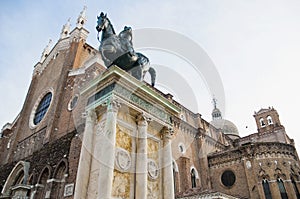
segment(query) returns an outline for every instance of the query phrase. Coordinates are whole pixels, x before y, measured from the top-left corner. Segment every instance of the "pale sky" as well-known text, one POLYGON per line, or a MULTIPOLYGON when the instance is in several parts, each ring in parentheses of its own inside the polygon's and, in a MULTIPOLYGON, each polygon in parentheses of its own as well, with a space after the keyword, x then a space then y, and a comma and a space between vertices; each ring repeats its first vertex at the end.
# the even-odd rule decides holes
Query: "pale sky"
MULTIPOLYGON (((297 87, 300 83, 298 76, 300 64, 300 0, 199 0, 189 1, 175 0, 153 1, 135 1, 131 0, 115 1, 94 1, 84 0, 45 1, 22 0, 6 1, 2 0, 0 4, 0 22, 1 26, 0 37, 0 126, 13 121, 22 108, 30 83, 34 65, 39 61, 41 54, 49 39, 52 39, 54 44, 58 39, 62 27, 70 17, 73 29, 78 15, 86 4, 88 20, 86 26, 90 33, 86 42, 98 49, 98 43, 96 39, 96 16, 102 11, 106 12, 115 27, 116 32, 120 32, 125 25, 130 25, 133 29, 154 28, 159 28, 173 31, 186 36, 200 46, 214 64, 221 78, 225 94, 225 118, 235 123, 239 130, 241 137, 256 132, 256 125, 253 117, 254 111, 272 106, 279 112, 281 122, 285 127, 288 135, 295 140, 297 148, 300 148, 300 136, 298 132, 298 121, 300 94, 297 87)), ((194 112, 199 112, 207 122, 211 120, 211 112, 213 107, 211 101, 211 93, 203 80, 196 84, 191 80, 198 77, 187 73, 182 75, 193 94, 192 98, 197 102, 197 106, 192 106, 186 96, 181 96, 181 92, 172 85, 163 84, 162 80, 168 76, 162 72, 158 78, 158 86, 165 88, 171 92, 187 107, 192 108, 194 112)), ((163 71, 164 66, 168 65, 178 69, 177 74, 184 67, 188 67, 188 63, 178 57, 165 52, 146 50, 142 53, 147 55, 158 71, 163 71)))

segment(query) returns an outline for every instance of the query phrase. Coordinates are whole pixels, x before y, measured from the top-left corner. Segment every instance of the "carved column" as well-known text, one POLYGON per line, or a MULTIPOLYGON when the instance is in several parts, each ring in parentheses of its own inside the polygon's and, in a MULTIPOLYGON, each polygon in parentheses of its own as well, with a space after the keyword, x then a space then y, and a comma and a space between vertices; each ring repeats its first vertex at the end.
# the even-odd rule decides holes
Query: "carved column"
POLYGON ((137 147, 136 168, 136 189, 135 198, 142 199, 147 199, 147 132, 148 124, 147 119, 143 114, 139 114, 141 115, 138 115, 136 120, 138 129, 137 136, 137 147))
POLYGON ((88 185, 90 171, 90 167, 92 159, 93 139, 93 129, 95 124, 96 118, 96 114, 94 110, 89 110, 86 118, 85 127, 84 134, 83 132, 82 144, 79 163, 76 181, 74 199, 82 199, 86 198, 87 189, 88 185))
POLYGON ((175 198, 174 193, 174 184, 172 163, 172 159, 171 140, 173 132, 172 129, 171 129, 164 127, 164 128, 161 133, 162 133, 163 143, 163 152, 162 156, 163 160, 162 162, 163 178, 163 193, 164 199, 173 199, 175 198))
POLYGON ((116 132, 117 114, 120 104, 117 100, 111 98, 107 105, 106 121, 105 123, 104 132, 101 136, 101 142, 99 143, 101 146, 101 151, 99 155, 98 159, 100 163, 99 170, 99 176, 98 180, 99 186, 98 188, 99 192, 98 199, 111 199, 113 180, 114 162, 115 152, 116 132))

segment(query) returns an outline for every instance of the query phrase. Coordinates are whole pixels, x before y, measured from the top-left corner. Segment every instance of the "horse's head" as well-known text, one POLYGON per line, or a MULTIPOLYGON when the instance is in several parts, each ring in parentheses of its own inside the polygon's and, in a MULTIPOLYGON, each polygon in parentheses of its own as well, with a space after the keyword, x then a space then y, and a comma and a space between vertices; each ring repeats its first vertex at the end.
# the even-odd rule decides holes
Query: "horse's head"
POLYGON ((101 16, 97 16, 97 24, 96 28, 98 32, 102 31, 103 29, 107 28, 109 22, 107 16, 107 14, 104 14, 102 11, 100 15, 101 16))

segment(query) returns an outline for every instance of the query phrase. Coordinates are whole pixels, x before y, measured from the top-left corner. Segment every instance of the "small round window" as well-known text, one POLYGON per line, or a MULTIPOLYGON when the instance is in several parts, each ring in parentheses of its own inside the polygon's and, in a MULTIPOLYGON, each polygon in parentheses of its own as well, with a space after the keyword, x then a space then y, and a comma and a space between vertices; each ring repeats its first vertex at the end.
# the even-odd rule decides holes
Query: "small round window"
POLYGON ((78 97, 79 99, 78 95, 75 95, 70 101, 68 105, 68 109, 69 111, 73 110, 76 106, 78 101, 78 97))
POLYGON ((33 121, 34 125, 37 125, 44 117, 50 105, 52 97, 52 93, 50 92, 48 92, 42 99, 39 104, 35 112, 33 121))
POLYGON ((229 187, 233 186, 236 180, 236 176, 235 175, 232 171, 228 170, 224 171, 221 177, 221 181, 224 186, 229 187))

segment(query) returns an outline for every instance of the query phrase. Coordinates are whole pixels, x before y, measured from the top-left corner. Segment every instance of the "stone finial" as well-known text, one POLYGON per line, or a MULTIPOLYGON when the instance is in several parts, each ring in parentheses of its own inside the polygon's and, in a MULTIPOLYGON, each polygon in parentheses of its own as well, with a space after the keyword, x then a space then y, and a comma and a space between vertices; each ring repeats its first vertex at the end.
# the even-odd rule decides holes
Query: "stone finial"
POLYGON ((69 36, 71 24, 70 23, 70 17, 65 25, 63 25, 63 26, 60 37, 60 39, 63 39, 69 36))
POLYGON ((51 43, 52 45, 52 41, 50 38, 49 41, 46 47, 44 49, 40 60, 41 64, 49 54, 51 49, 50 48, 51 43))
POLYGON ((79 15, 77 20, 76 27, 80 29, 80 27, 81 29, 87 20, 86 15, 87 6, 84 6, 83 10, 81 11, 79 15))

